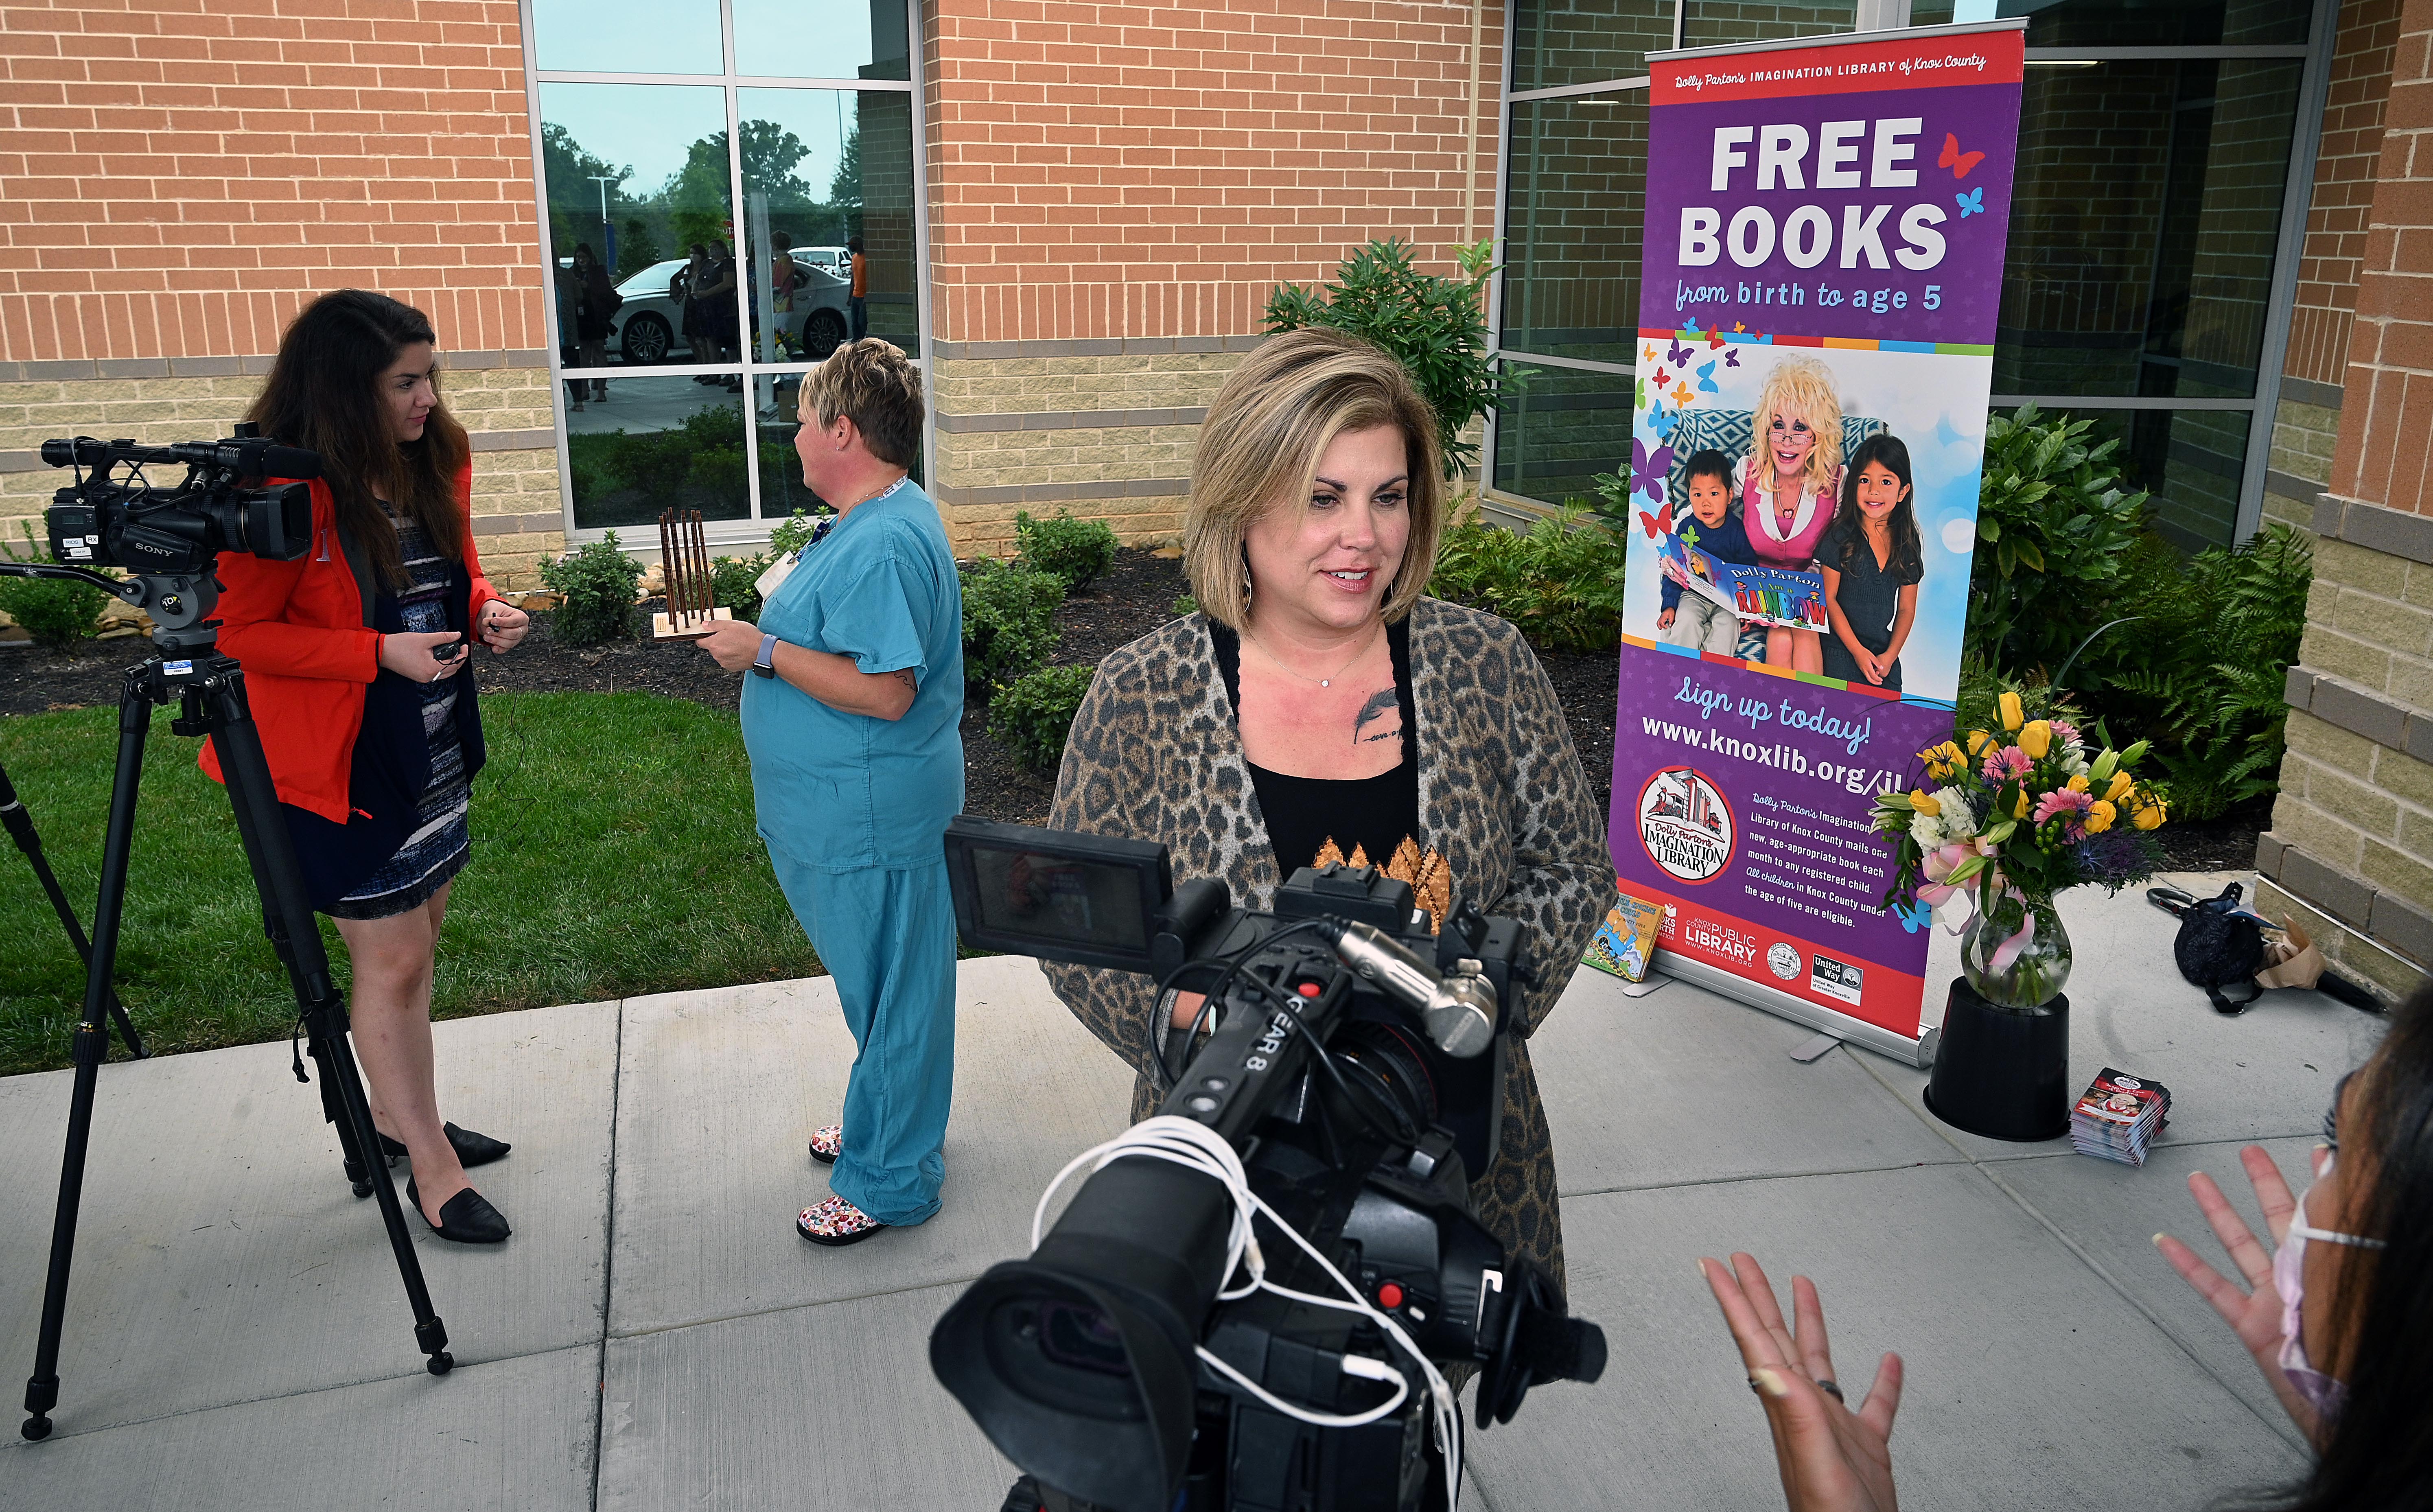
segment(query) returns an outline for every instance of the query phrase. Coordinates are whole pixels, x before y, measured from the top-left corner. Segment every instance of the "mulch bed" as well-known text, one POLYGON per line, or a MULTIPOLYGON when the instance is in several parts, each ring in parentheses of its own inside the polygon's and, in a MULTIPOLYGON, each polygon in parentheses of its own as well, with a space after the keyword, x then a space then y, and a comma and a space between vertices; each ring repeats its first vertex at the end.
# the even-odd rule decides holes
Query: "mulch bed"
MULTIPOLYGON (((633 640, 586 648, 556 642, 545 612, 525 642, 508 657, 481 656, 477 673, 485 691, 645 691, 681 697, 723 709, 738 707, 740 681, 690 645, 633 640)), ((1067 599, 1058 620, 1063 636, 1053 662, 1087 666, 1171 620, 1173 601, 1188 589, 1180 559, 1127 548, 1107 573, 1067 599)), ((143 644, 131 637, 89 643, 67 654, 19 645, 0 645, 0 716, 116 703, 125 669, 143 659, 143 644)), ((1600 815, 1609 804, 1618 654, 1540 654, 1540 657, 1563 706, 1600 815)), ((1013 823, 1044 824, 1053 796, 1053 776, 1026 773, 986 732, 986 706, 973 703, 962 721, 969 811, 1013 823)), ((2204 823, 2169 824, 2159 833, 2169 870, 2236 870, 2254 866, 2258 833, 2271 823, 2268 802, 2204 823)))

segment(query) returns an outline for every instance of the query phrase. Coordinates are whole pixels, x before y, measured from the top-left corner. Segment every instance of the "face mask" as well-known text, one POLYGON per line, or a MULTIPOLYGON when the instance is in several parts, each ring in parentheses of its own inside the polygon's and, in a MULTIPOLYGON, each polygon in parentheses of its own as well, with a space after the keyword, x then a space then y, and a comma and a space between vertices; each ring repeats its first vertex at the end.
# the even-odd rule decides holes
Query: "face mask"
MULTIPOLYGON (((2306 1240, 2343 1244, 2369 1249, 2383 1249, 2386 1242, 2314 1228, 2306 1224, 2305 1194, 2301 1195, 2288 1231, 2274 1257, 2272 1271, 2275 1289, 2285 1303, 2281 1328, 2283 1344, 2277 1360, 2294 1389, 2325 1424, 2338 1416, 2345 1396, 2345 1385, 2314 1367, 2307 1357, 2303 1339, 2304 1255, 2306 1240)), ((2317 1181, 2332 1171, 2333 1160, 2328 1156, 2317 1181)))

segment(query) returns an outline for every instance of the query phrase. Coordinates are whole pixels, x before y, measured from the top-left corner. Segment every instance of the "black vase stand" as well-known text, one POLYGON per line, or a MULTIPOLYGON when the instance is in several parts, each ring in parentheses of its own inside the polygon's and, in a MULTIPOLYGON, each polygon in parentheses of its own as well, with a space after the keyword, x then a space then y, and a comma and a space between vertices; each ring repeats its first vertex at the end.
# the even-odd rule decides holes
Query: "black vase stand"
POLYGON ((1923 1099, 1930 1113, 1948 1125, 1985 1138, 2020 1143, 2045 1142, 2067 1136, 2069 1128, 2068 1055, 2068 1002, 2066 994, 2033 1007, 2016 1008, 1990 1003, 1960 977, 1952 981, 1934 1062, 1923 1099))

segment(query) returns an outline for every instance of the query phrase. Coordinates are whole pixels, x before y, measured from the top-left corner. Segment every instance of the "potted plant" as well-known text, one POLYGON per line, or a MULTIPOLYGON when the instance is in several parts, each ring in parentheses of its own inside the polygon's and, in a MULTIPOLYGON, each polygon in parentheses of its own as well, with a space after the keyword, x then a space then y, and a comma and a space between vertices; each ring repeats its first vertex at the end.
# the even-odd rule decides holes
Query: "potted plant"
POLYGON ((2064 717, 2030 719, 2022 691, 2013 687, 1996 698, 2000 735, 1979 729, 1919 753, 1925 779, 1915 790, 1880 794, 1872 814, 1879 831, 1894 838, 1896 866, 1886 909, 1924 906, 1962 910, 1962 978, 1953 982, 1926 1102, 1944 1122, 1990 1137, 2026 1141, 2060 1137, 2067 1129, 2067 999, 2063 994, 2074 959, 2055 901, 2068 888, 2095 883, 2114 892, 2145 880, 2162 860, 2152 833, 2169 817, 2165 796, 2135 772, 2148 742, 2089 754, 2080 730, 2064 717))

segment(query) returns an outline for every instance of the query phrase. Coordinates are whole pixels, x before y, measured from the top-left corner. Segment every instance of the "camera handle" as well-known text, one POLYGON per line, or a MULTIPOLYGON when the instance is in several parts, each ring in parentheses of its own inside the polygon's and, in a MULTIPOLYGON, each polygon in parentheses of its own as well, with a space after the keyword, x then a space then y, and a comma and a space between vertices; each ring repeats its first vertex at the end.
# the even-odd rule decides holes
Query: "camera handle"
POLYGON ((289 977, 312 1054, 324 1074, 324 1106, 336 1122, 347 1166, 359 1196, 369 1179, 415 1318, 415 1339, 434 1376, 453 1368, 445 1326, 434 1312, 394 1184, 379 1175, 377 1136, 348 1038, 349 1026, 305 892, 237 661, 215 653, 213 629, 203 621, 218 593, 208 571, 195 578, 137 579, 157 604, 153 658, 128 671, 119 705, 119 739, 83 1010, 73 1038, 74 1085, 34 1372, 26 1384, 25 1438, 48 1437, 60 1385, 57 1369, 98 1069, 108 1055, 105 1013, 118 944, 144 755, 154 705, 179 701, 174 733, 209 738, 219 756, 241 841, 263 904, 267 933, 289 977))

